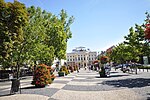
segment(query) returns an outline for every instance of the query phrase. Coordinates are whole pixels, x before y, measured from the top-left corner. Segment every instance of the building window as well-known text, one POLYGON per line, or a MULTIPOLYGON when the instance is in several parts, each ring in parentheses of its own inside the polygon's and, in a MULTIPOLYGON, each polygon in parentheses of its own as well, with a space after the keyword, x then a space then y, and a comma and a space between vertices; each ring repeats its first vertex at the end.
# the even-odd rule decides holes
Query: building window
POLYGON ((89 60, 91 60, 90 57, 89 60))

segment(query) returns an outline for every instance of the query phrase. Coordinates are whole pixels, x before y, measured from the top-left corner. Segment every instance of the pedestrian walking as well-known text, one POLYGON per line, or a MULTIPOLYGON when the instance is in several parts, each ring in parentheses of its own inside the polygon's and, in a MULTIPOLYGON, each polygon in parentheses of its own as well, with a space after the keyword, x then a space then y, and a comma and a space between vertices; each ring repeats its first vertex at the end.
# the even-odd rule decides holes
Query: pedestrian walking
POLYGON ((77 73, 79 73, 79 67, 77 65, 77 73))
POLYGON ((86 71, 87 67, 87 66, 84 67, 86 71))
POLYGON ((13 78, 13 73, 9 73, 9 80, 12 80, 13 78))
POLYGON ((88 68, 90 72, 91 69, 91 66, 89 64, 88 68))

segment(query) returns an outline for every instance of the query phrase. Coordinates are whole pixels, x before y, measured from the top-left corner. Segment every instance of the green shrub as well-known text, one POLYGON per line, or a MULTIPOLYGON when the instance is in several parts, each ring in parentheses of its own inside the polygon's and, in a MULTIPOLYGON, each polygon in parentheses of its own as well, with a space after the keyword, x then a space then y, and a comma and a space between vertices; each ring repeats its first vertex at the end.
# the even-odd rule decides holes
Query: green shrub
POLYGON ((150 69, 150 66, 138 66, 138 69, 150 69))
POLYGON ((69 74, 69 71, 66 66, 62 66, 61 68, 63 72, 64 70, 66 76, 67 75, 69 74))
POLYGON ((50 73, 47 68, 46 65, 42 64, 43 65, 38 65, 36 68, 35 72, 34 73, 33 80, 31 84, 35 85, 37 87, 43 87, 48 84, 52 83, 52 81, 50 77, 50 73))

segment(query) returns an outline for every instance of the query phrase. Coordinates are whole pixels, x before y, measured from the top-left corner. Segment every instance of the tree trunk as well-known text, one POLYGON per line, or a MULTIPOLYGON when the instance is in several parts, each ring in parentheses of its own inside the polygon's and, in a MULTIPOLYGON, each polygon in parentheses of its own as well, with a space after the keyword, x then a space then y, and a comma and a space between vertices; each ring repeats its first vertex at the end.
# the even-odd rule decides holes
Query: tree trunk
POLYGON ((139 63, 142 64, 144 64, 143 57, 143 55, 139 56, 140 60, 139 58, 139 63))
POLYGON ((20 66, 18 62, 17 63, 17 80, 19 78, 20 74, 20 66))
POLYGON ((136 69, 135 74, 137 74, 137 66, 136 69))
POLYGON ((17 65, 17 80, 20 76, 20 60, 21 56, 20 58, 22 52, 25 45, 26 44, 23 44, 20 51, 18 55, 20 56, 18 56, 17 65))
POLYGON ((148 64, 150 64, 150 56, 146 56, 148 57, 148 64))

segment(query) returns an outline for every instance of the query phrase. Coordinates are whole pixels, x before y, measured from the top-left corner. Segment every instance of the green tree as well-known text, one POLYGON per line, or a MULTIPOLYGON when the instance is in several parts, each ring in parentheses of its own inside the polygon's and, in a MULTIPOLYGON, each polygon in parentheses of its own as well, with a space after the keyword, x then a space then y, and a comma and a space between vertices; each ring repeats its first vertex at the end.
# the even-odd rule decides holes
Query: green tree
POLYGON ((15 3, 6 3, 2 0, 0 2, 0 11, 2 12, 0 16, 0 61, 4 68, 9 67, 14 64, 16 66, 17 70, 17 77, 19 77, 19 74, 20 66, 24 64, 24 63, 28 63, 30 64, 37 61, 40 63, 44 63, 50 65, 51 65, 55 57, 62 59, 66 57, 67 40, 71 38, 72 34, 70 30, 70 26, 73 22, 74 18, 72 17, 68 18, 67 14, 63 9, 61 12, 59 16, 54 15, 44 10, 42 11, 40 7, 34 8, 36 7, 32 6, 26 9, 24 5, 23 4, 16 1, 13 2, 15 3))
POLYGON ((57 58, 60 59, 66 59, 66 55, 67 43, 68 39, 72 37, 72 34, 70 30, 70 25, 73 23, 74 19, 73 17, 69 17, 69 20, 67 20, 68 18, 67 13, 63 10, 61 10, 60 17, 61 18, 55 17, 57 16, 52 16, 52 18, 50 20, 51 24, 49 26, 48 23, 50 22, 47 22, 47 28, 46 32, 47 36, 48 36, 46 40, 46 44, 50 45, 48 46, 53 46, 55 51, 54 53, 57 58))
MULTIPOLYGON (((28 17, 27 13, 26 8, 23 4, 17 1, 12 2, 14 3, 7 2, 9 3, 6 3, 2 0, 0 2, 0 19, 0 59, 1 63, 4 68, 9 67, 12 65, 14 52, 15 51, 21 52, 19 51, 18 50, 18 46, 20 46, 22 41, 23 41, 23 32, 22 28, 26 25, 28 21, 28 17)), ((18 58, 17 62, 18 64, 19 57, 18 55, 17 60, 18 58)))
POLYGON ((136 24, 135 26, 135 30, 132 26, 129 30, 130 33, 126 36, 125 37, 126 41, 124 43, 131 47, 133 49, 131 50, 130 51, 132 55, 132 59, 130 60, 133 60, 137 62, 139 62, 140 58, 143 58, 143 56, 148 54, 149 48, 148 44, 145 40, 144 35, 144 28, 142 24, 141 26, 136 24))
POLYGON ((148 13, 146 13, 147 17, 144 24, 143 25, 139 25, 135 24, 135 28, 131 27, 129 30, 129 34, 128 35, 123 38, 125 38, 124 45, 125 46, 118 45, 113 51, 110 56, 110 57, 113 61, 120 62, 122 62, 118 60, 120 59, 124 59, 124 61, 126 60, 138 62, 142 63, 143 61, 143 56, 149 56, 150 54, 150 49, 149 42, 146 38, 145 40, 145 35, 144 33, 146 25, 145 24, 150 23, 149 22, 149 17, 150 17, 148 13), (123 56, 121 56, 122 54, 123 52, 123 56), (121 48, 123 49, 120 49, 121 48))
POLYGON ((48 19, 46 19, 51 17, 51 14, 50 13, 46 13, 46 11, 44 11, 42 12, 41 8, 37 7, 36 9, 34 6, 32 6, 27 9, 28 10, 29 18, 29 26, 28 24, 25 28, 24 26, 24 34, 25 32, 24 39, 25 37, 24 42, 25 45, 24 48, 25 53, 22 55, 24 56, 29 60, 27 61, 34 62, 39 61, 39 63, 43 63, 51 65, 52 61, 53 63, 54 55, 54 48, 52 46, 48 46, 45 42, 47 36, 46 32, 47 28, 45 24, 46 23, 48 19))
POLYGON ((132 56, 130 52, 129 53, 130 47, 129 46, 123 43, 120 43, 119 45, 115 47, 110 55, 110 59, 115 62, 118 63, 122 64, 131 59, 131 55, 132 56))
POLYGON ((51 65, 53 60, 54 60, 54 57, 56 57, 60 59, 62 59, 66 57, 65 53, 66 55, 67 40, 72 37, 71 36, 70 26, 73 21, 73 17, 70 17, 68 21, 67 20, 68 18, 66 13, 63 9, 60 14, 60 18, 44 10, 42 11, 40 7, 34 8, 36 7, 32 6, 27 9, 29 14, 29 25, 24 28, 25 38, 24 44, 26 44, 25 50, 24 48, 26 55, 25 53, 26 58, 30 59, 30 61, 34 61, 32 62, 38 61, 41 63, 43 63, 51 65))

